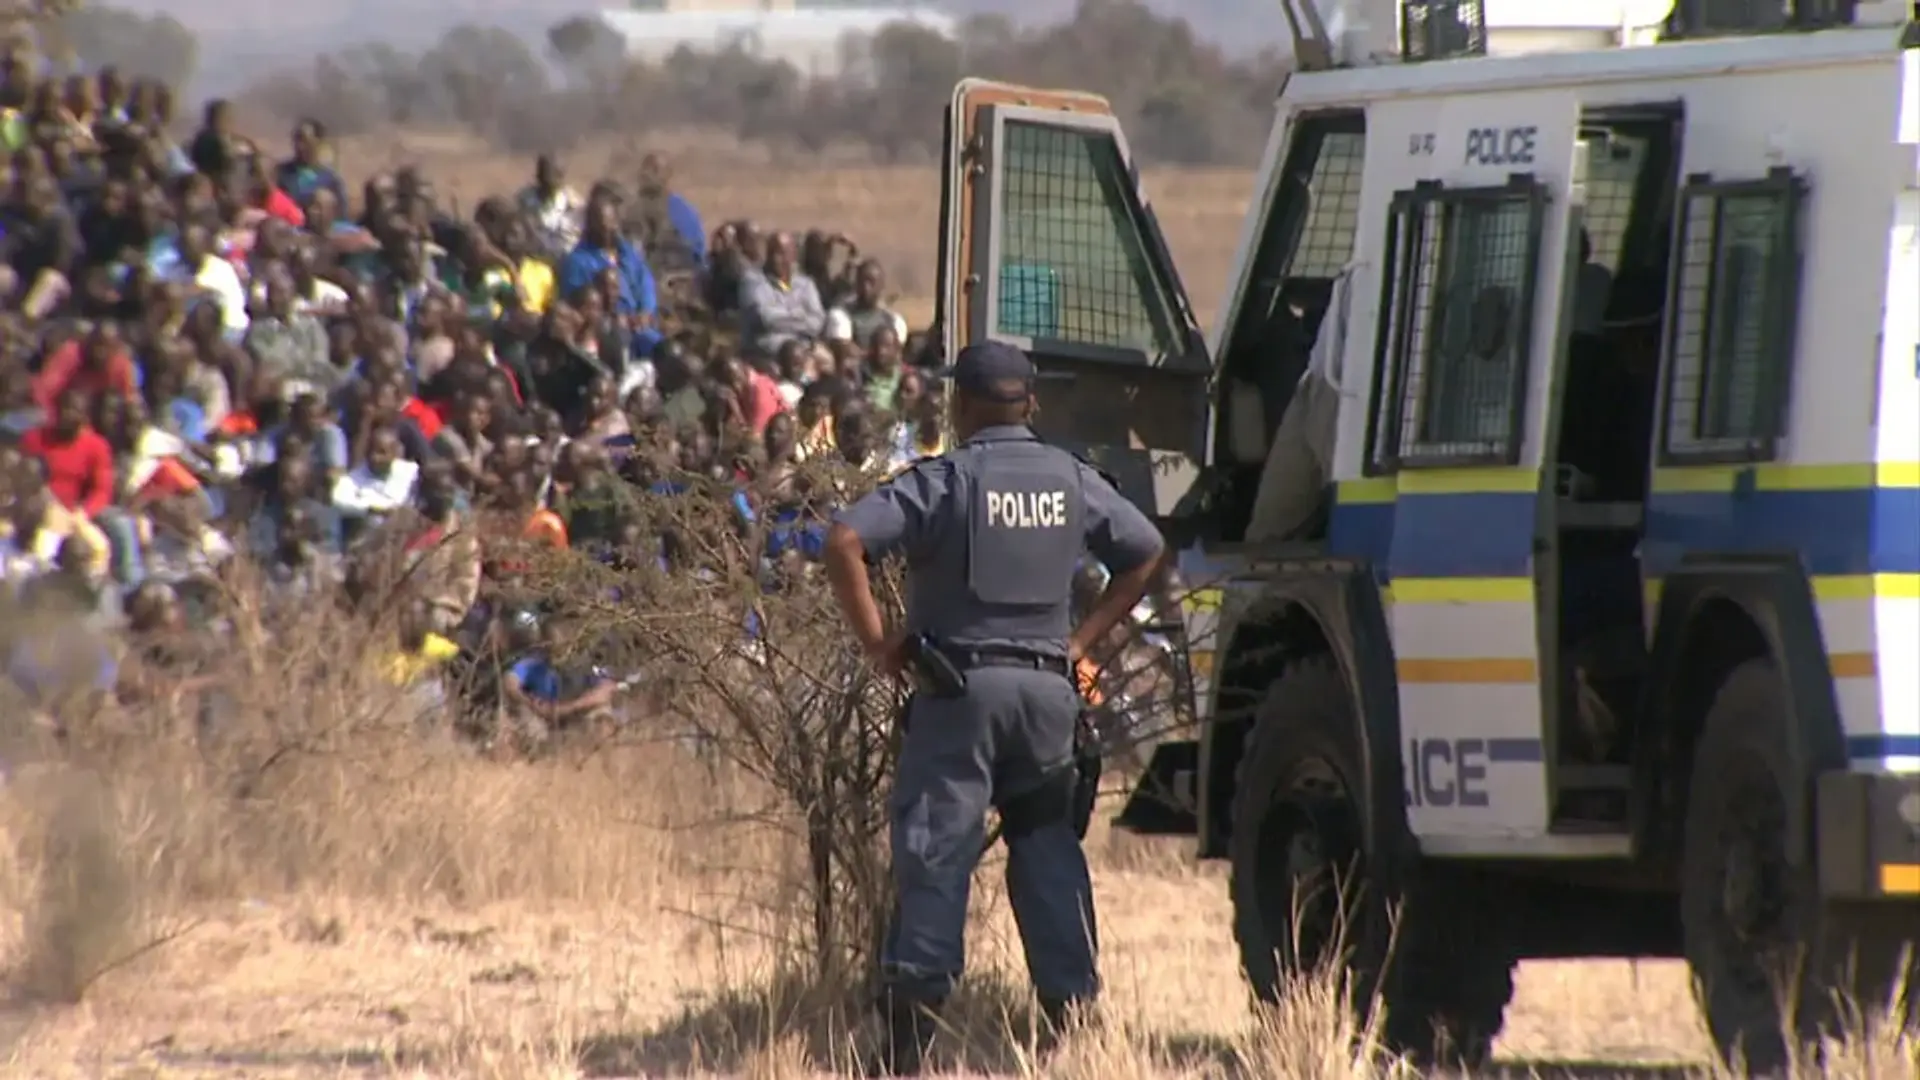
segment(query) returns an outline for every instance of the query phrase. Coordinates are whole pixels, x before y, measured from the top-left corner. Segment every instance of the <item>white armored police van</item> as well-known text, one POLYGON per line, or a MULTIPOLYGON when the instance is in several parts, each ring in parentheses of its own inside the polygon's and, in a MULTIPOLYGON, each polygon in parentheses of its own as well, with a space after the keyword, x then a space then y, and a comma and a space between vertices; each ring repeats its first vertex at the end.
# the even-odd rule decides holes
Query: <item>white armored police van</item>
POLYGON ((1194 834, 1201 858, 1230 860, 1235 932, 1255 994, 1270 998, 1342 933, 1362 1000, 1383 1000, 1389 1037, 1415 1055, 1473 1061, 1491 1048, 1520 958, 1685 956, 1716 1042, 1759 1072, 1836 1015, 1836 990, 1882 1006, 1920 936, 1920 18, 1912 3, 1661 0, 1349 0, 1333 19, 1308 0, 1289 2, 1298 68, 1284 81, 1224 306, 1210 335, 1199 329, 1111 108, 1097 96, 969 80, 956 89, 949 112, 939 329, 946 352, 989 337, 1026 347, 1042 370, 1040 432, 1094 459, 1161 522, 1180 554, 1198 738, 1162 743, 1118 823, 1141 832, 1194 834))

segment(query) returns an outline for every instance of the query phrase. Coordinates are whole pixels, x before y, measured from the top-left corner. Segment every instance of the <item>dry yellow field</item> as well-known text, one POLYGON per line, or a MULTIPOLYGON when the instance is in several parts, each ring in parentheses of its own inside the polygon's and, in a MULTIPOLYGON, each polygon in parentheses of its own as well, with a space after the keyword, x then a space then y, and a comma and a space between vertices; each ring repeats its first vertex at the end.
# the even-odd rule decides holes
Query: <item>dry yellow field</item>
MULTIPOLYGON (((785 997, 775 990, 774 945, 794 900, 777 873, 785 846, 762 828, 717 824, 748 798, 742 784, 659 749, 612 751, 576 763, 495 765, 450 753, 385 750, 298 760, 274 805, 238 806, 201 787, 187 758, 148 751, 114 759, 112 817, 89 817, 84 774, 67 769, 15 777, 5 819, 15 861, 0 868, 7 913, 0 938, 17 978, 0 1033, 5 1075, 28 1077, 549 1077, 714 1074, 774 1078, 826 1072, 861 1053, 847 1042, 844 1004, 785 997), (75 955, 114 963, 77 1005, 36 1003, 27 995, 75 955)), ((1108 994, 1105 1031, 1043 1057, 1026 1036, 1020 957, 993 860, 981 869, 967 1000, 954 1006, 961 1037, 947 1042, 950 1063, 974 1072, 1070 1078, 1243 1075, 1340 1078, 1359 1075, 1329 1036, 1335 1012, 1309 995, 1277 1031, 1258 1032, 1236 972, 1220 869, 1194 866, 1179 846, 1106 833, 1093 836, 1108 994)), ((1529 965, 1502 1044, 1508 1074, 1664 1076, 1707 1060, 1682 973, 1672 963, 1529 965)))

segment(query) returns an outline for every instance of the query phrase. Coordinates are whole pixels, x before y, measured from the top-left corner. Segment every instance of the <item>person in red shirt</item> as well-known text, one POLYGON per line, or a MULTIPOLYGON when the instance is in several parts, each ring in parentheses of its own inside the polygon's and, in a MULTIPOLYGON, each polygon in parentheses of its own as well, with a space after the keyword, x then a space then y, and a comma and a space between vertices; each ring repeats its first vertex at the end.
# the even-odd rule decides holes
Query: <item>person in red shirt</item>
POLYGON ((256 158, 252 175, 248 179, 248 201, 253 208, 296 228, 304 228, 306 224, 306 215, 297 201, 276 184, 263 158, 256 158))
POLYGON ((87 424, 86 398, 76 389, 67 389, 56 398, 52 421, 27 433, 20 442, 21 450, 40 459, 46 467, 48 489, 67 509, 84 514, 91 521, 108 507, 115 490, 114 454, 107 440, 87 424))
POLYGON ((89 397, 110 391, 131 402, 139 399, 133 359, 115 323, 103 321, 82 338, 71 340, 55 349, 34 379, 32 393, 34 402, 50 416, 57 398, 70 389, 89 397))
POLYGON ((750 432, 757 437, 762 436, 767 424, 777 414, 786 411, 787 405, 774 379, 743 361, 736 359, 727 362, 725 374, 729 386, 737 400, 740 414, 750 432))

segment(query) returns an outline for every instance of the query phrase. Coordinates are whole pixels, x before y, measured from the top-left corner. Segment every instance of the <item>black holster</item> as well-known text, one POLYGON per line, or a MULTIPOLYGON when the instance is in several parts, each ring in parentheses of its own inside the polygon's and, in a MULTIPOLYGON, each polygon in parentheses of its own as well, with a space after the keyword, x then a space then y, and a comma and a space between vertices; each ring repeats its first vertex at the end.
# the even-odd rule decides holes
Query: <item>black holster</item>
POLYGON ((1103 762, 1090 710, 1083 707, 1076 718, 1073 763, 1075 782, 1071 811, 1071 823, 1077 837, 1084 840, 1089 830, 1092 816, 1098 794, 1103 762))
POLYGON ((954 699, 965 695, 967 683, 965 672, 947 655, 929 635, 922 633, 909 636, 905 642, 905 658, 917 688, 939 698, 954 699))

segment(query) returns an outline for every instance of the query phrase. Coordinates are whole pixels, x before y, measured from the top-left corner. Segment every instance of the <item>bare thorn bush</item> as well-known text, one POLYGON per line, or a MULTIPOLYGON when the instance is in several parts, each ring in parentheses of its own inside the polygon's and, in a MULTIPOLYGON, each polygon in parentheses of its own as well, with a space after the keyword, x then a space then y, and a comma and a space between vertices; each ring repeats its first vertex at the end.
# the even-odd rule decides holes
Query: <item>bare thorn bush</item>
MULTIPOLYGON (((876 677, 850 642, 819 569, 791 546, 809 528, 816 538, 826 526, 826 507, 807 498, 770 492, 774 513, 749 522, 714 484, 682 477, 667 483, 684 491, 636 497, 628 511, 667 539, 667 566, 644 565, 620 572, 578 557, 552 560, 526 582, 532 594, 548 598, 571 635, 563 649, 611 671, 631 673, 650 701, 663 705, 646 728, 628 728, 626 738, 674 742, 703 763, 706 775, 764 795, 755 801, 717 808, 711 828, 753 827, 775 838, 785 856, 750 897, 735 898, 761 910, 760 926, 777 937, 783 960, 822 986, 864 985, 873 974, 891 900, 888 872, 886 795, 897 751, 897 721, 908 697, 905 686, 876 677)), ((784 490, 854 490, 869 479, 850 467, 814 464, 783 480, 784 490)), ((877 576, 878 597, 897 613, 901 603, 897 566, 877 576)))

